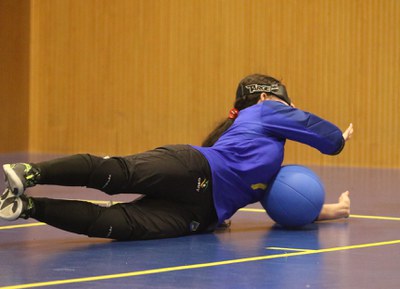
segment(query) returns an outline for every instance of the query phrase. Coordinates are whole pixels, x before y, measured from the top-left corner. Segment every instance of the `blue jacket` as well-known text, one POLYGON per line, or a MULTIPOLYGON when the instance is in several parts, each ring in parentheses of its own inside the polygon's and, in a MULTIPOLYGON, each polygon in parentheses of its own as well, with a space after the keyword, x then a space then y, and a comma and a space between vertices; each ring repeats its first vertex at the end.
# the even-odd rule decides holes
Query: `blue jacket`
POLYGON ((220 222, 231 217, 240 208, 260 200, 268 184, 281 167, 284 156, 284 147, 286 139, 288 139, 306 144, 318 149, 321 153, 333 155, 338 153, 342 150, 345 143, 340 129, 331 123, 312 114, 286 105, 276 101, 265 101, 240 111, 239 115, 232 125, 219 139, 212 147, 206 147, 192 146, 205 156, 209 163, 212 174, 212 184, 215 208, 220 222))

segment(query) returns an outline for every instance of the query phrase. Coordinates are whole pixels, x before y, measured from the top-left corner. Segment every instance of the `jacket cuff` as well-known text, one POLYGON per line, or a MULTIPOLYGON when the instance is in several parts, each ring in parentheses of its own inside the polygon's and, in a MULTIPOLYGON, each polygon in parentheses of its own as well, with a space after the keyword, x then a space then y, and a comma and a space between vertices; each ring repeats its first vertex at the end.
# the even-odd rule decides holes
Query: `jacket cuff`
POLYGON ((337 155, 344 149, 345 145, 345 141, 343 137, 342 138, 342 143, 339 149, 335 152, 330 155, 337 155))

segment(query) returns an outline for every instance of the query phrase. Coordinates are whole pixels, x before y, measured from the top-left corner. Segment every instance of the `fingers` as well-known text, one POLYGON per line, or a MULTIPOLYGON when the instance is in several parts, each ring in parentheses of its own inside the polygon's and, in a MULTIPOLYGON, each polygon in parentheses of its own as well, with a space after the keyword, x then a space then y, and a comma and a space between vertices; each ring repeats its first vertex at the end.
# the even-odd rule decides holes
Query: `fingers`
POLYGON ((350 212, 351 202, 349 196, 349 191, 347 191, 342 193, 339 199, 339 203, 341 214, 342 217, 347 218, 350 216, 350 212))
POLYGON ((346 203, 350 204, 350 198, 349 196, 350 192, 348 191, 346 191, 342 193, 339 198, 339 202, 346 203))
POLYGON ((353 130, 353 125, 351 122, 348 128, 347 128, 343 134, 343 137, 346 141, 349 140, 352 136, 354 129, 353 130))
POLYGON ((348 130, 348 137, 349 139, 352 135, 354 130, 353 128, 353 124, 351 122, 350 124, 347 130, 348 130))

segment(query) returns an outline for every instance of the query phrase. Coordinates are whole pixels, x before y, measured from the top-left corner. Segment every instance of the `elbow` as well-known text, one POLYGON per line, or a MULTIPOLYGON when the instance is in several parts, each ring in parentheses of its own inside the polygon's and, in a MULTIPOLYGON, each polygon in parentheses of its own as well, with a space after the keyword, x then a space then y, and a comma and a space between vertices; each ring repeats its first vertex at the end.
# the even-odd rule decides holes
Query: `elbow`
POLYGON ((332 156, 340 154, 342 150, 343 150, 345 145, 345 141, 343 137, 342 136, 341 141, 338 145, 336 145, 334 150, 326 153, 327 154, 332 155, 332 156))

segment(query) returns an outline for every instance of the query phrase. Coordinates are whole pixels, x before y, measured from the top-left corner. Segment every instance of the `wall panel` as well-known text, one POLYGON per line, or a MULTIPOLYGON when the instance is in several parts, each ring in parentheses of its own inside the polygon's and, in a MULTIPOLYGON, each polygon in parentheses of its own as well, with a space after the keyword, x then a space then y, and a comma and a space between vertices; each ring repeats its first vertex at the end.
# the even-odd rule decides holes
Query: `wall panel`
POLYGON ((29 83, 29 1, 19 0, 2 0, 0 3, 0 39, 1 43, 0 48, 0 101, 2 110, 0 116, 0 152, 21 151, 27 151, 29 146, 28 141, 29 129, 28 125, 29 83))
POLYGON ((134 153, 168 143, 189 143, 198 144, 221 118, 225 117, 232 104, 237 82, 248 73, 258 72, 267 73, 282 79, 287 85, 290 94, 298 107, 317 113, 344 128, 352 121, 357 132, 342 155, 336 157, 323 156, 314 150, 290 143, 287 148, 287 162, 312 164, 391 167, 400 167, 398 102, 400 55, 400 1, 394 0, 306 0, 259 1, 231 0, 171 0, 167 1, 145 0, 92 1, 69 0, 32 0, 31 49, 30 147, 32 151, 67 153, 88 152, 103 154, 123 154, 134 153))

